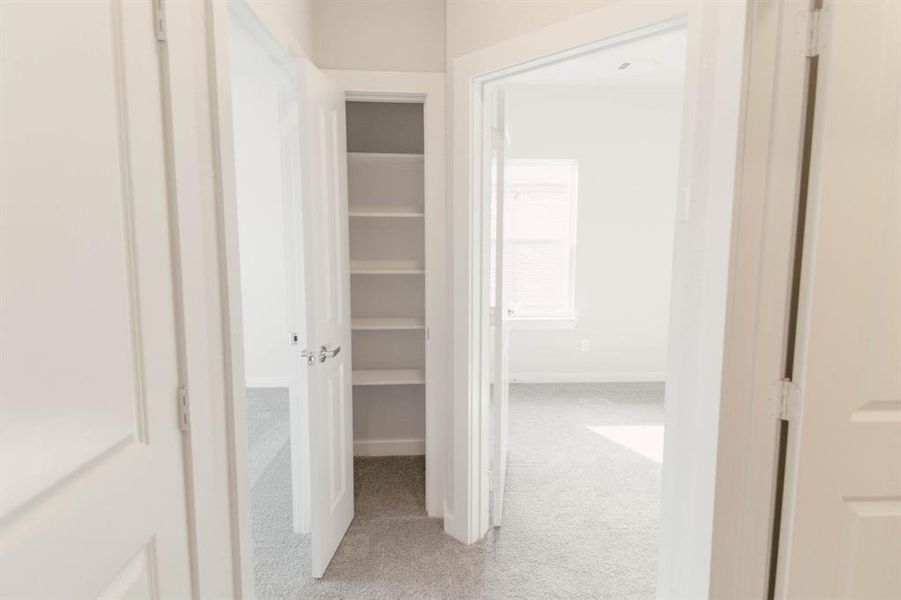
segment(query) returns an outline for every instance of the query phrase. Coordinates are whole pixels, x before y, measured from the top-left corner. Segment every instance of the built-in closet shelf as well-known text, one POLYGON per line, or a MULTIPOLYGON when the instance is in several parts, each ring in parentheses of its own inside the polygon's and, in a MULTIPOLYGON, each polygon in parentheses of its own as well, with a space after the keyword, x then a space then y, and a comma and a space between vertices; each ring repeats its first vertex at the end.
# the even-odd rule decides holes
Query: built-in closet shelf
POLYGON ((401 385, 425 384, 425 374, 423 369, 372 369, 368 370, 352 370, 353 385, 358 386, 401 385))
POLYGON ((352 330, 357 331, 379 331, 384 330, 388 331, 407 330, 421 330, 425 329, 425 324, 423 319, 410 317, 369 317, 365 318, 352 318, 352 330))
POLYGON ((348 152, 347 154, 349 159, 367 159, 390 160, 421 160, 424 158, 424 154, 406 153, 392 153, 370 152, 348 152))
POLYGON ((420 264, 409 261, 375 261, 353 260, 350 263, 350 269, 351 275, 416 275, 425 273, 424 267, 420 264))
POLYGON ((357 207, 351 206, 349 212, 350 218, 366 218, 419 219, 424 218, 424 213, 399 207, 357 207))

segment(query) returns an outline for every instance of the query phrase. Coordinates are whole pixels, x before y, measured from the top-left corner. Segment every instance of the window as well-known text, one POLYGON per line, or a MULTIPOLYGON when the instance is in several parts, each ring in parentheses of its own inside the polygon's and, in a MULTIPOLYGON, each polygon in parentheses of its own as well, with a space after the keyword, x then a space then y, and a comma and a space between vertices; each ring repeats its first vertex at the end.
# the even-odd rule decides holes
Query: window
POLYGON ((513 159, 505 162, 505 222, 506 236, 505 269, 513 321, 553 321, 562 322, 575 319, 574 306, 574 283, 576 238, 577 162, 573 160, 513 159))

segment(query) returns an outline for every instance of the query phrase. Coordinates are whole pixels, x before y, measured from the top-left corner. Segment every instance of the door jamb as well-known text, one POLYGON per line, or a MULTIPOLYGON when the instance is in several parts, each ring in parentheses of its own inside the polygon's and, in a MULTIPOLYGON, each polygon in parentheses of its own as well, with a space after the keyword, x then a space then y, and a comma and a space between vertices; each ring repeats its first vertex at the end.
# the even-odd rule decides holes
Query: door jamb
MULTIPOLYGON (((218 254, 218 269, 222 335, 221 339, 224 382, 225 432, 232 556, 232 575, 235 597, 255 598, 251 528, 251 520, 244 373, 243 336, 237 208, 235 180, 230 79, 229 21, 230 2, 206 1, 206 23, 208 33, 210 125, 217 219, 215 231, 218 254)), ((285 62, 301 65, 307 58, 305 52, 297 43, 268 21, 260 11, 256 0, 236 2, 254 16, 278 45, 274 50, 281 54, 285 62)), ((220 550, 204 544, 200 551, 215 552, 220 550)))
POLYGON ((723 410, 720 417, 713 541, 714 549, 710 589, 710 597, 767 597, 772 576, 773 528, 778 481, 781 422, 772 384, 785 377, 798 226, 809 60, 806 56, 806 29, 799 26, 814 4, 809 0, 775 0, 751 5, 748 20, 743 120, 743 142, 740 148, 736 186, 736 213, 734 221, 722 393, 723 410))

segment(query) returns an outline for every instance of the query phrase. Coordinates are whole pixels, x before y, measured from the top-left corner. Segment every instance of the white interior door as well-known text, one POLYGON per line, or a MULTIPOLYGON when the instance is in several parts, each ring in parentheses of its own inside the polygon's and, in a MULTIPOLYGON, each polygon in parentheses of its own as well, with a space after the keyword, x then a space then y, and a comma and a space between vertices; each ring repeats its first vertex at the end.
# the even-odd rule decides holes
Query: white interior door
POLYGON ((186 598, 192 596, 182 444, 177 405, 179 373, 168 201, 160 63, 151 0, 101 2, 0 2, 2 74, 2 184, 0 332, 0 537, 0 598, 186 598))
POLYGON ((493 106, 493 126, 491 130, 491 178, 494 221, 492 225, 494 240, 494 300, 491 313, 494 335, 493 362, 494 384, 492 390, 492 431, 491 484, 492 494, 491 521, 494 526, 499 526, 502 522, 508 448, 509 378, 508 346, 509 318, 513 313, 509 305, 509 284, 505 256, 505 146, 507 142, 504 97, 503 89, 497 89, 493 106))
POLYGON ((301 128, 296 86, 293 90, 285 89, 281 97, 280 116, 283 168, 285 232, 288 341, 294 350, 289 357, 288 368, 290 439, 292 484, 292 517, 294 532, 304 534, 311 533, 311 478, 309 455, 310 418, 309 411, 309 371, 306 360, 300 354, 300 348, 309 347, 311 342, 307 326, 305 245, 303 199, 300 168, 301 128))
POLYGON ((780 554, 778 598, 901 598, 901 146, 899 90, 901 86, 901 3, 893 0, 860 3, 829 1, 822 18, 825 46, 819 57, 819 79, 815 105, 813 154, 796 368, 803 398, 800 424, 792 435, 789 458, 789 480, 780 554))
POLYGON ((302 102, 306 104, 306 185, 303 204, 304 208, 306 242, 308 334, 310 361, 308 371, 309 391, 312 531, 312 571, 314 578, 322 576, 352 520, 354 508, 353 483, 351 349, 347 186, 346 165, 345 102, 343 92, 311 64, 307 63, 304 73, 305 89, 302 102))

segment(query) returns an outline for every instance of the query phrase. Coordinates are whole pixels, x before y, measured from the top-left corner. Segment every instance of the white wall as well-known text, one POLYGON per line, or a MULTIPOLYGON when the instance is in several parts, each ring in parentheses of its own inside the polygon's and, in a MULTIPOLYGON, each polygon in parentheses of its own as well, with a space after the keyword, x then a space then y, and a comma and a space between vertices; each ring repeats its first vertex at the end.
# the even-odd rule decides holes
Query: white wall
POLYGON ((448 61, 460 56, 544 27, 597 9, 612 2, 612 0, 530 0, 526 1, 492 0, 447 0, 447 42, 446 53, 448 61))
POLYGON ((575 305, 578 319, 574 330, 512 330, 510 336, 510 373, 517 381, 662 381, 665 375, 682 102, 682 87, 568 87, 522 86, 509 91, 510 158, 557 158, 578 160, 579 178, 575 305), (582 353, 579 342, 589 340, 590 350, 582 353))
POLYGON ((299 48, 307 58, 313 58, 314 48, 314 0, 245 0, 260 20, 268 27, 273 35, 286 49, 299 48))
POLYGON ((443 0, 319 0, 314 4, 314 61, 319 68, 328 69, 439 72, 445 71, 445 4, 443 0))
POLYGON ((279 131, 279 114, 277 88, 271 77, 234 73, 232 89, 233 97, 234 133, 243 315, 245 378, 248 387, 287 387, 288 367, 286 269, 282 186, 281 141, 273 132, 279 131))
POLYGON ((270 0, 251 0, 251 4, 268 24, 275 23, 299 39, 318 67, 328 69, 445 72, 447 62, 459 56, 585 13, 611 3, 611 0, 532 0, 526 1, 482 0, 309 0, 295 3, 270 0))

